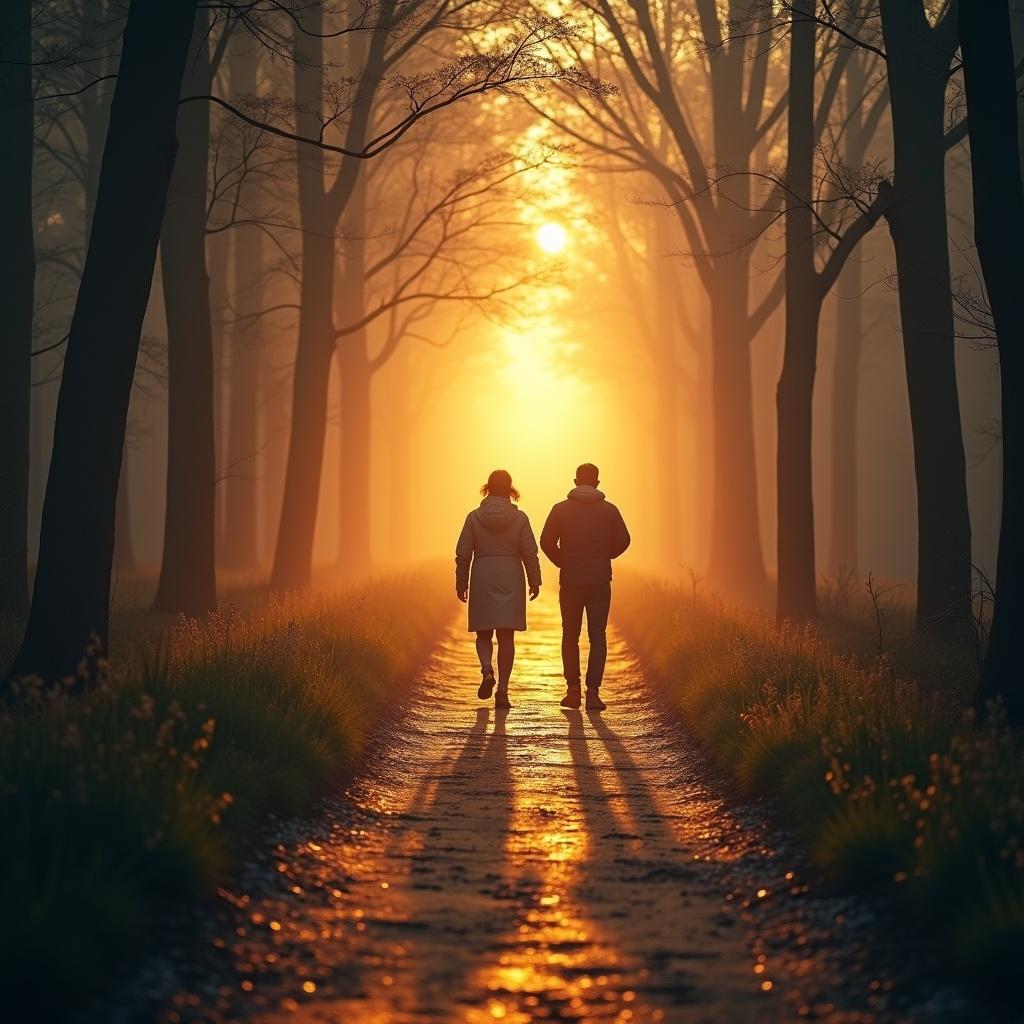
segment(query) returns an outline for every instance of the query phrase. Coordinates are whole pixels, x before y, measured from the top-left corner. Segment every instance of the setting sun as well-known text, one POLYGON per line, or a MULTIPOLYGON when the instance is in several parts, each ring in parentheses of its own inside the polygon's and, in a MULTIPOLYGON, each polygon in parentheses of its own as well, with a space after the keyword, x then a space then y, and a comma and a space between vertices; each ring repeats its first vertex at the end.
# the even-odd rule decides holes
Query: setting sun
POLYGON ((541 249, 550 254, 558 253, 564 249, 568 240, 568 235, 565 228, 561 224, 554 222, 546 222, 537 229, 536 240, 541 249))

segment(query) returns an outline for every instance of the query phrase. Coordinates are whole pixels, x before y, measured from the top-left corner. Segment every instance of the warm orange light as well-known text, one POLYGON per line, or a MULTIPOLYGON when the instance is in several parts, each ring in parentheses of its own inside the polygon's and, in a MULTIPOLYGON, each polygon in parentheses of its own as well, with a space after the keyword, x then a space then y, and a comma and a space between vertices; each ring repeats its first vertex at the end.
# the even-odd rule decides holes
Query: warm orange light
POLYGON ((546 222, 537 229, 536 236, 537 243, 544 252, 551 254, 556 254, 564 249, 568 241, 568 233, 562 225, 556 222, 546 222))

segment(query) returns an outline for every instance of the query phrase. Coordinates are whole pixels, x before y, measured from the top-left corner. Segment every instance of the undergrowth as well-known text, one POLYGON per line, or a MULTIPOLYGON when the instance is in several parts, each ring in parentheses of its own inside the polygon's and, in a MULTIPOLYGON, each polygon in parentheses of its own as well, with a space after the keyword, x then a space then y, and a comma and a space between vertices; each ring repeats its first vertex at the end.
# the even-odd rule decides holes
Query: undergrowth
POLYGON ((351 769, 375 724, 405 696, 416 664, 451 613, 434 574, 379 580, 343 593, 271 600, 247 616, 230 607, 203 623, 184 619, 157 634, 142 628, 126 662, 86 697, 39 690, 28 680, 22 694, 34 710, 0 714, 0 811, 5 829, 0 851, 0 901, 7 923, 0 933, 0 988, 17 1002, 19 995, 40 1010, 88 1000, 144 939, 162 907, 203 898, 229 875, 240 838, 254 830, 264 813, 298 811, 351 769))
POLYGON ((963 707, 963 685, 924 673, 919 680, 900 674, 914 665, 905 657, 898 673, 888 656, 871 660, 839 653, 813 629, 778 628, 761 616, 696 598, 689 588, 632 579, 619 586, 618 621, 686 723, 747 794, 772 795, 803 837, 814 861, 838 885, 848 888, 883 887, 933 934, 951 966, 969 978, 1008 990, 1014 985, 1024 949, 1024 755, 997 709, 980 724, 963 707))

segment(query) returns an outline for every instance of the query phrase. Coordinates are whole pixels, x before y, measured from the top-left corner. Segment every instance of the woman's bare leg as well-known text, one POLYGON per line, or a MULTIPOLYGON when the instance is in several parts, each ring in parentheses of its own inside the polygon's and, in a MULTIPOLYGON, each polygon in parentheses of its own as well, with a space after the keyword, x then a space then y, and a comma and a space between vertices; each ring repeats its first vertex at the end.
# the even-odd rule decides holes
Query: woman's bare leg
POLYGON ((492 663, 493 649, 492 641, 493 630, 482 630, 476 632, 476 648, 482 671, 490 669, 493 673, 492 663))
POLYGON ((498 653, 498 689, 507 690, 513 667, 515 651, 515 631, 511 629, 497 629, 498 653))
POLYGON ((477 693, 478 699, 485 700, 490 699, 495 683, 495 677, 491 662, 493 650, 492 642, 493 630, 488 630, 477 631, 476 640, 476 648, 481 666, 481 679, 477 693))

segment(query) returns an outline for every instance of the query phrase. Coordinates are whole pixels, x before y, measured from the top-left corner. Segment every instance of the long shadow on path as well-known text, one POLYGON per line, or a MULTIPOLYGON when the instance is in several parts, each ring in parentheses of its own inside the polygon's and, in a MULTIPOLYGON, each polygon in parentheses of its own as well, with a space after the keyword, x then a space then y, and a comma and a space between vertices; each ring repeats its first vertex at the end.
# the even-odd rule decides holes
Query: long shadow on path
POLYGON ((405 924, 396 930, 408 930, 408 972, 403 999, 414 1019, 446 1019, 453 999, 470 1004, 483 997, 470 982, 482 960, 498 948, 502 935, 512 926, 515 910, 509 896, 509 885, 505 866, 507 839, 514 808, 514 795, 505 724, 507 711, 479 708, 460 752, 439 777, 425 807, 416 810, 425 827, 411 854, 410 873, 398 909, 405 924))
POLYGON ((694 859, 691 849, 681 844, 671 824, 678 810, 654 790, 655 769, 640 766, 629 748, 645 742, 642 735, 629 746, 598 712, 565 711, 569 746, 579 803, 587 834, 586 870, 579 875, 576 895, 585 915, 613 945, 619 958, 612 978, 623 995, 633 992, 631 1005, 637 1018, 671 1021, 764 1020, 764 1004, 753 998, 751 978, 736 961, 734 942, 718 938, 719 896, 713 875, 694 859))

